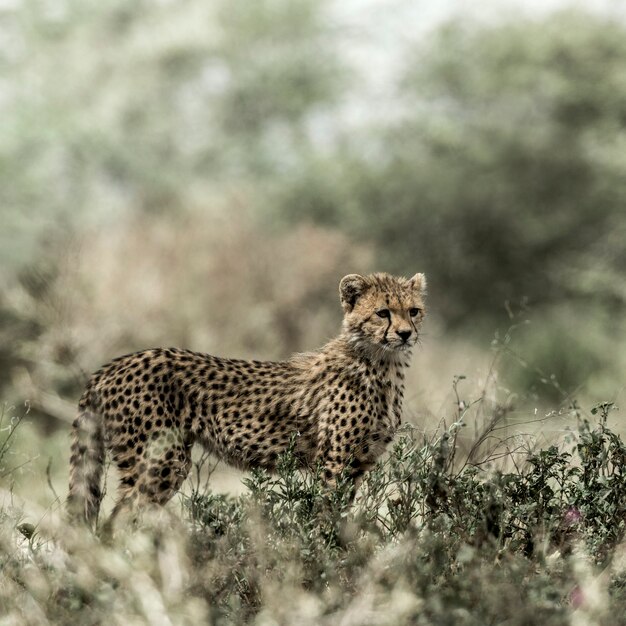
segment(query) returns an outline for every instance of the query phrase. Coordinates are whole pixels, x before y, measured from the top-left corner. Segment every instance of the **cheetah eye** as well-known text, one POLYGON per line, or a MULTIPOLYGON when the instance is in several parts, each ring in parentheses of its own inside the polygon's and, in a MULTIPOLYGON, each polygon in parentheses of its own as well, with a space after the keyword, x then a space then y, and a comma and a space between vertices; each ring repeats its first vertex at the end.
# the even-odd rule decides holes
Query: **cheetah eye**
POLYGON ((387 309, 382 309, 376 312, 376 313, 379 317, 384 318, 389 318, 390 316, 390 311, 387 309))
POLYGON ((413 317, 417 316, 420 312, 420 309, 418 308, 411 308, 409 311, 410 316, 413 317))

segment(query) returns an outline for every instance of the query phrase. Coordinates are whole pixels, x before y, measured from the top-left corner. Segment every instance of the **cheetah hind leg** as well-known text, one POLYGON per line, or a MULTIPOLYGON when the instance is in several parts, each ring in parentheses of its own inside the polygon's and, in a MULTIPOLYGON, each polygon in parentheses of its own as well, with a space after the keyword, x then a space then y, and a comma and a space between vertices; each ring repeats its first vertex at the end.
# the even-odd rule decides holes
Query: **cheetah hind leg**
POLYGON ((117 528, 137 527, 145 519, 150 517, 163 518, 163 507, 177 492, 190 471, 191 465, 190 448, 181 445, 171 448, 161 455, 142 459, 138 466, 143 470, 139 473, 133 469, 120 469, 120 482, 117 501, 109 518, 102 528, 101 535, 105 541, 111 541, 117 528))

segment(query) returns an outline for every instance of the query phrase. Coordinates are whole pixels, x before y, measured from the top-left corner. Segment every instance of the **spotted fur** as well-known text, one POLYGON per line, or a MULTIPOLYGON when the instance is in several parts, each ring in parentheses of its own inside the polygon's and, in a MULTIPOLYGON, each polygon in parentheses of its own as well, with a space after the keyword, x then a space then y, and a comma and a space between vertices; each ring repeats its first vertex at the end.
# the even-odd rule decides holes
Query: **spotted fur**
POLYGON ((323 466, 324 479, 331 485, 345 468, 357 483, 382 453, 400 424, 405 373, 424 313, 425 277, 420 273, 409 279, 382 274, 363 276, 353 274, 343 278, 339 287, 344 316, 341 334, 316 352, 298 354, 286 361, 274 362, 235 360, 175 348, 147 350, 115 359, 92 375, 79 404, 78 415, 73 425, 68 509, 72 517, 93 524, 98 515, 105 450, 109 452, 121 476, 112 520, 122 508, 166 503, 180 487, 190 470, 192 446, 197 443, 227 462, 243 469, 261 467, 271 471, 295 435, 295 451, 303 467, 323 466))

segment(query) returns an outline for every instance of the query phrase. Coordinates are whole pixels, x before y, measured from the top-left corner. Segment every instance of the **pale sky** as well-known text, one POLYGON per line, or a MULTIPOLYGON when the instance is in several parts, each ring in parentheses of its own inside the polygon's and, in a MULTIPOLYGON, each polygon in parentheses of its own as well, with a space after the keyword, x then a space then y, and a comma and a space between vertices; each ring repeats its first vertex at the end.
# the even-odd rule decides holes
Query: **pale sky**
POLYGON ((377 116, 385 117, 388 108, 396 103, 388 97, 391 85, 396 83, 397 72, 402 69, 400 61, 405 50, 421 40, 441 23, 453 17, 469 16, 482 22, 508 17, 513 13, 522 16, 540 16, 562 8, 575 7, 611 15, 626 22, 626 0, 490 0, 471 2, 467 0, 343 0, 332 2, 333 18, 341 32, 341 53, 343 58, 356 69, 365 80, 354 93, 354 100, 345 104, 342 122, 357 126, 361 122, 377 116))

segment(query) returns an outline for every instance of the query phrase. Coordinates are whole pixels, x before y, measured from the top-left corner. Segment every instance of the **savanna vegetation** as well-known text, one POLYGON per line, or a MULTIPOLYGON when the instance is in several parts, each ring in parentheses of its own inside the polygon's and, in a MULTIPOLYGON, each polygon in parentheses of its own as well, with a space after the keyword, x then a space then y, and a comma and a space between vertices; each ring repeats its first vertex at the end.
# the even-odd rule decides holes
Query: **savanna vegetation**
POLYGON ((624 432, 619 410, 626 370, 626 256, 626 26, 616 13, 566 8, 554 12, 513 9, 496 17, 474 9, 425 27, 409 1, 380 8, 365 2, 358 17, 334 0, 186 1, 35 1, 0 7, 0 400, 0 624, 122 623, 397 624, 623 624, 626 611, 624 432), (278 476, 241 475, 201 458, 194 478, 167 513, 118 538, 112 546, 64 527, 61 513, 66 491, 69 423, 87 374, 114 356, 150 346, 173 345, 234 357, 277 358, 316 347, 335 334, 340 321, 337 285, 343 274, 380 270, 429 277, 429 319, 407 383, 406 428, 348 510, 339 491, 329 502, 315 477, 296 472, 288 454, 278 476), (385 27, 398 36, 390 54, 385 27))
MULTIPOLYGON (((198 459, 187 492, 179 497, 180 511, 145 512, 137 528, 117 531, 114 542, 102 543, 87 530, 68 528, 52 510, 39 515, 36 524, 25 521, 33 513, 16 502, 3 508, 0 519, 1 572, 0 597, 7 624, 71 623, 226 624, 539 624, 625 624, 626 611, 626 553, 623 546, 626 512, 626 444, 606 426, 610 403, 593 408, 592 423, 574 406, 568 415, 579 424, 563 440, 542 449, 534 446, 531 437, 502 435, 504 414, 484 400, 459 410, 457 421, 430 439, 406 426, 388 456, 368 476, 353 507, 347 508, 347 481, 329 495, 316 475, 299 473, 295 457, 288 453, 282 458, 276 477, 257 470, 244 479, 246 491, 237 497, 214 492, 206 457, 198 459), (487 419, 468 445, 460 433, 481 416, 487 419)), ((2 444, 2 473, 13 472, 7 464, 7 446, 2 444)))

